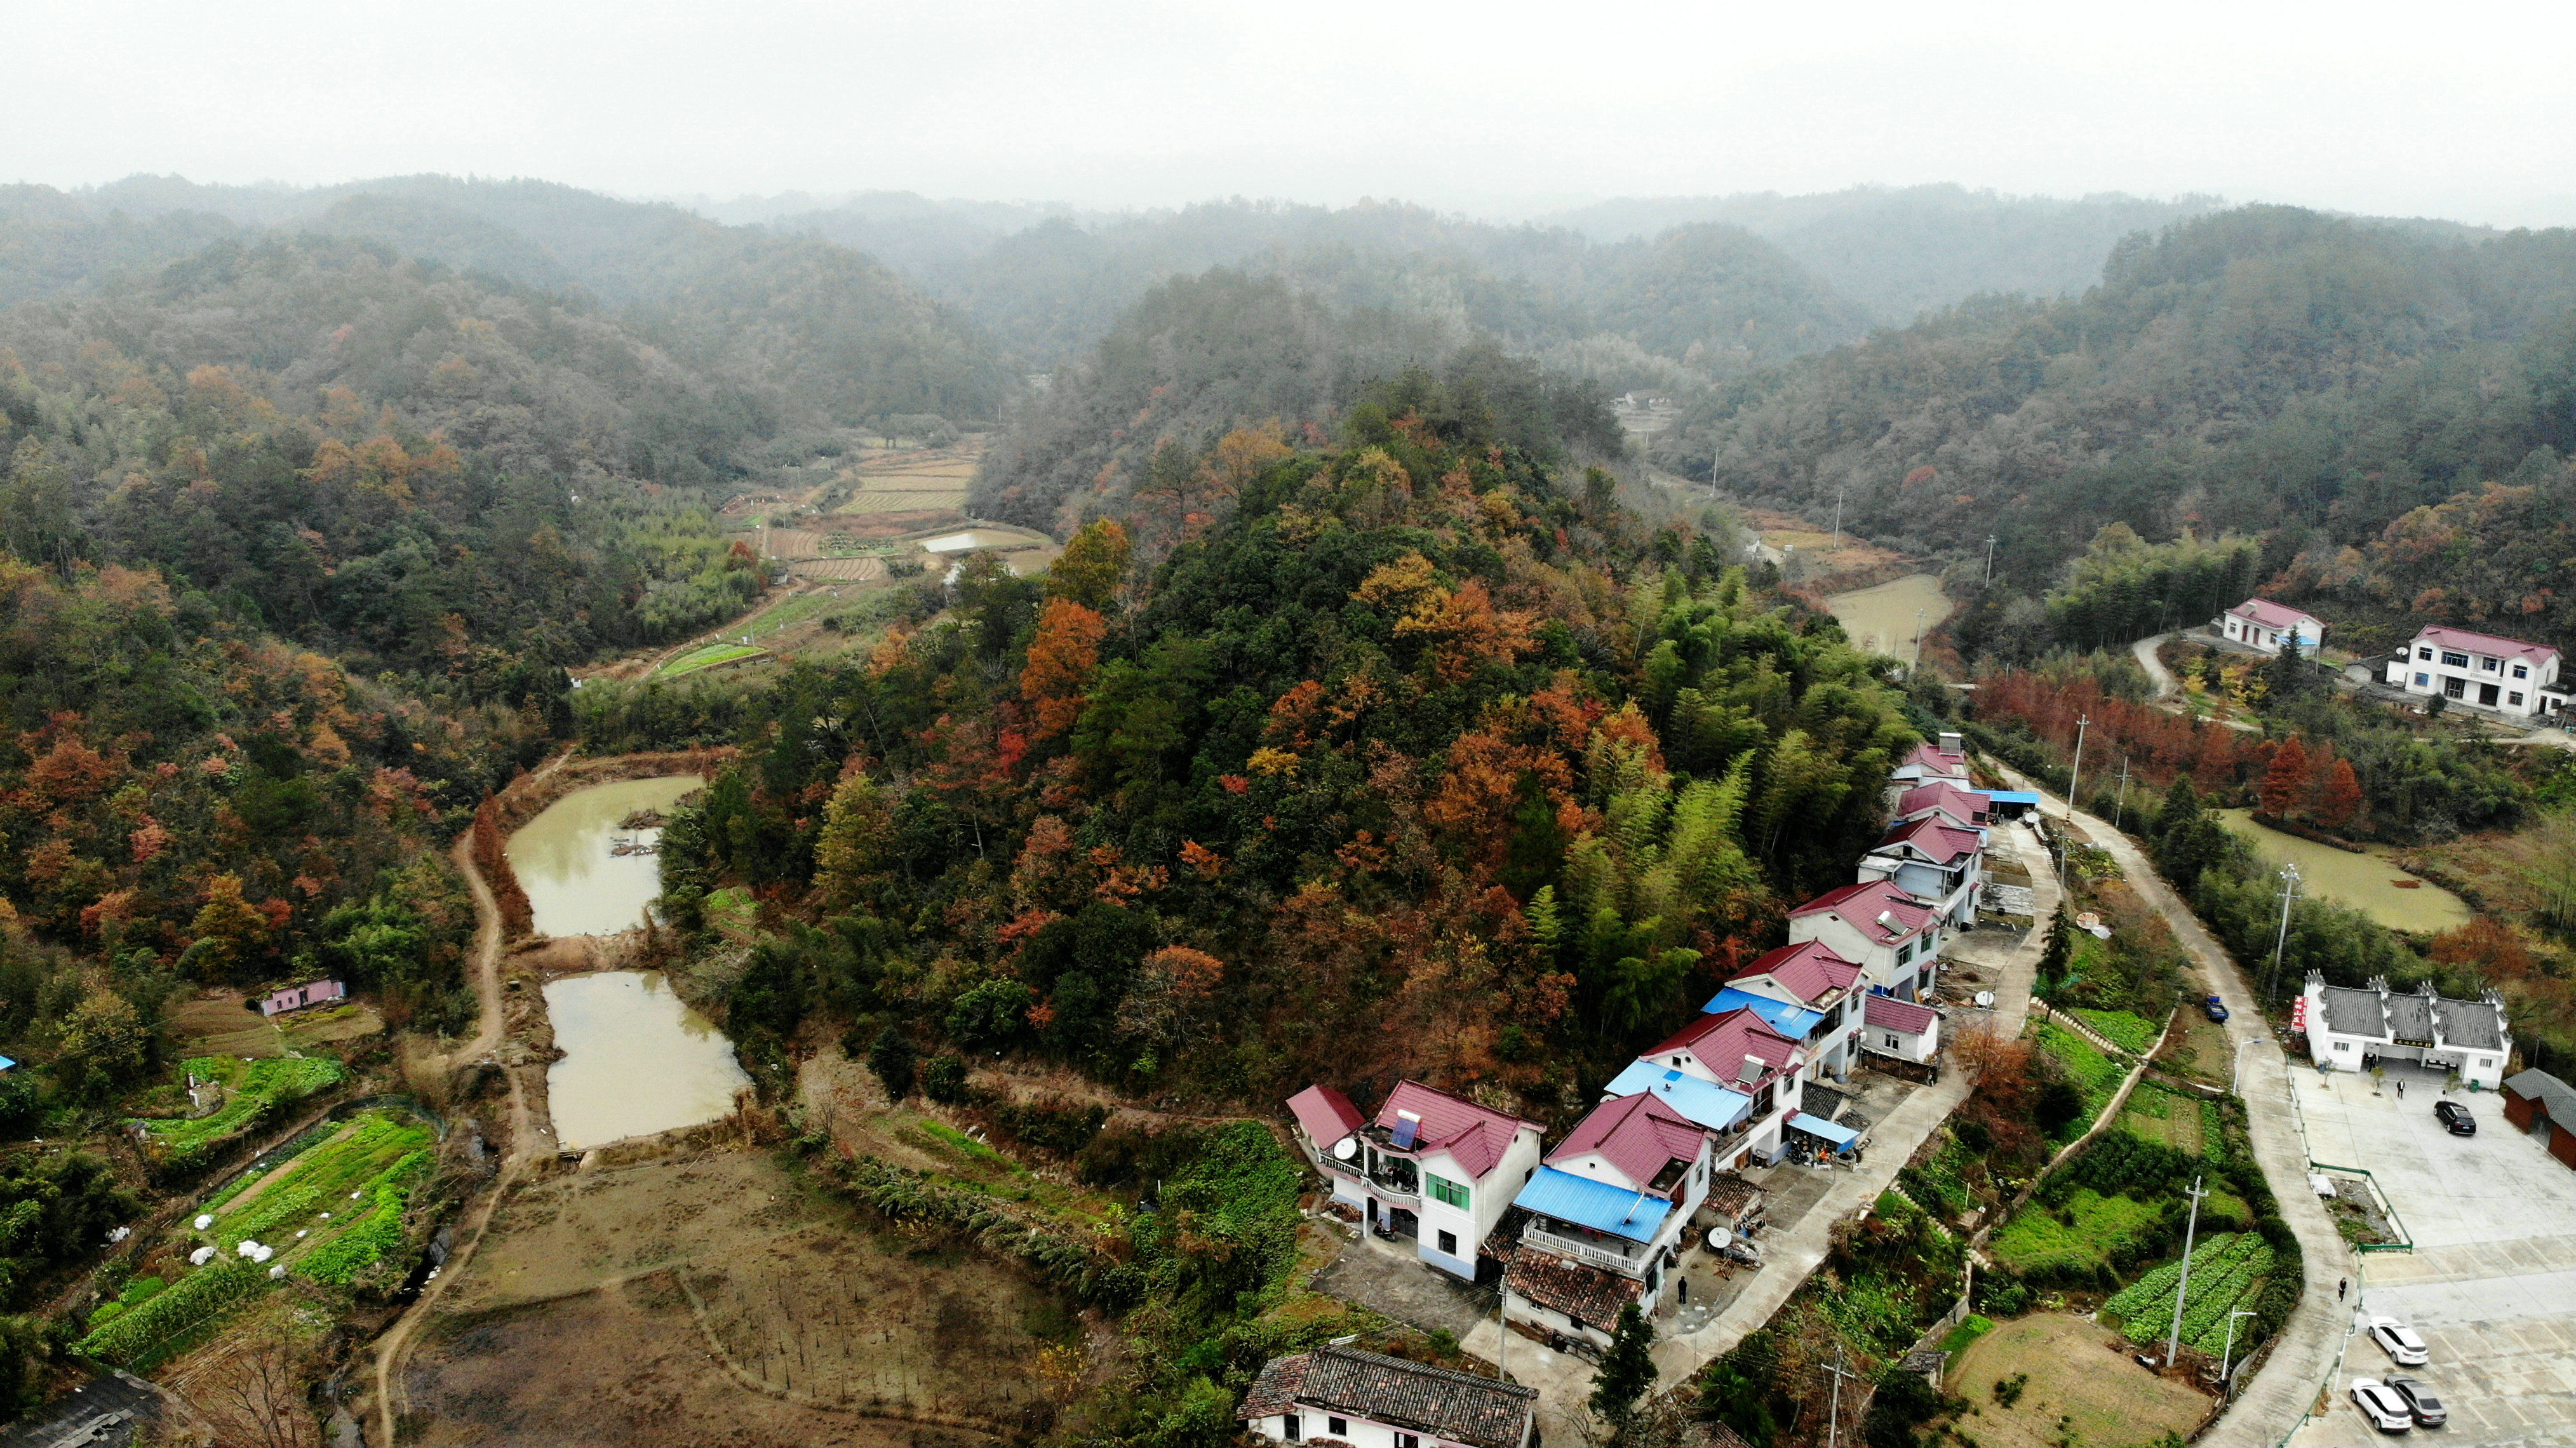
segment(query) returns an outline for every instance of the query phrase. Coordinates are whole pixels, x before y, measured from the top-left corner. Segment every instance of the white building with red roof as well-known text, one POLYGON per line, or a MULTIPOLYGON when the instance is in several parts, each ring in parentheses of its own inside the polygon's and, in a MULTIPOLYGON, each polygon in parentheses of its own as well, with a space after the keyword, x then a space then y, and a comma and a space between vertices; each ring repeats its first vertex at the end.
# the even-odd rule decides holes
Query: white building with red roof
POLYGON ((2556 716, 2569 707, 2570 694, 2559 686, 2561 652, 2552 647, 2445 626, 2427 626, 2386 666, 2385 683, 2417 696, 2432 697, 2517 718, 2556 716))
POLYGON ((2230 609, 2212 622, 2223 637, 2268 654, 2279 654, 2292 640, 2303 655, 2313 657, 2321 645, 2325 624, 2313 616, 2272 600, 2252 598, 2230 609))
POLYGON ((1529 1215, 1505 1278, 1504 1316, 1552 1334, 1582 1336, 1606 1347, 1619 1308, 1631 1301, 1649 1314, 1657 1307, 1670 1270, 1678 1263, 1684 1232, 1716 1173, 1711 1135, 1651 1092, 1606 1101, 1587 1114, 1545 1161, 1515 1200, 1529 1215))
POLYGON ((1806 1057, 1801 1041, 1769 1025, 1755 1009, 1743 1007, 1706 1015, 1640 1055, 1640 1061, 1718 1085, 1750 1099, 1750 1105, 1736 1125, 1716 1138, 1722 1167, 1732 1168, 1754 1161, 1768 1162, 1780 1147, 1780 1120, 1798 1106, 1806 1057))
POLYGON ((1992 820, 1993 801, 1989 794, 1939 782, 1913 787, 1899 795, 1894 809, 1895 823, 1902 824, 1926 818, 1937 818, 1956 827, 1983 830, 1992 820))
POLYGON ((1936 809, 1915 820, 1900 822, 1862 858, 1855 870, 1858 882, 1887 881, 1913 897, 1934 903, 1945 922, 1960 928, 1974 926, 1985 876, 1983 863, 1987 832, 1954 824, 1944 812, 1936 809))
POLYGON ((1946 783, 1965 790, 1972 784, 1963 733, 1943 731, 1934 742, 1917 744, 1890 773, 1891 782, 1908 790, 1929 783, 1946 783))
POLYGON ((1825 1073, 1846 1079, 1855 1053, 1852 1039, 1860 1018, 1862 966, 1840 956, 1821 941, 1812 940, 1775 948, 1754 960, 1746 970, 1729 979, 1704 1009, 1712 1013, 1749 1007, 1777 1032, 1797 1038, 1807 1059, 1805 1074, 1811 1080, 1825 1073))
POLYGON ((1821 942, 1842 958, 1860 965, 1867 989, 1909 1000, 1930 992, 1937 977, 1938 953, 1948 937, 1943 918, 1935 905, 1913 897, 1887 881, 1876 880, 1838 888, 1791 910, 1788 923, 1791 943, 1821 942))
POLYGON ((1476 1253, 1540 1161, 1541 1126, 1411 1080, 1397 1084, 1374 1118, 1364 1118, 1340 1091, 1312 1085, 1287 1102, 1310 1158, 1332 1184, 1334 1199, 1359 1210, 1370 1231, 1415 1240, 1422 1261, 1470 1281, 1476 1277, 1476 1253))
POLYGON ((1867 1000, 1861 1042, 1864 1050, 1919 1064, 1929 1063, 1940 1050, 1941 1013, 1929 1005, 1874 995, 1867 1000))

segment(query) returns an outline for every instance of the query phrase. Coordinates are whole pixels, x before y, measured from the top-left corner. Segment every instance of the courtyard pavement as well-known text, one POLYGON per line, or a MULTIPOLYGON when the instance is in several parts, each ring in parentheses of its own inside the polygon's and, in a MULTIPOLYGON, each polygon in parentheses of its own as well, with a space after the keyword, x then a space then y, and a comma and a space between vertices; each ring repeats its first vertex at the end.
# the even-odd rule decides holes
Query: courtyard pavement
POLYGON ((2315 1160, 2369 1170, 2414 1244, 2413 1252, 2363 1254, 2355 1278, 2356 1298, 2330 1405, 2291 1439, 2294 1448, 2343 1448, 2379 1438, 2348 1400, 2349 1379, 2405 1370, 2442 1398, 2451 1419, 2439 1437, 2461 1448, 2519 1448, 2576 1443, 2576 1173, 2549 1157, 2536 1140, 2511 1128, 2494 1093, 2453 1093, 2480 1121, 2476 1137, 2453 1137, 2432 1118, 2432 1107, 2443 1098, 2441 1075, 2394 1064, 2377 1090, 2368 1076, 2298 1067, 2291 1076, 2315 1160), (2362 1331, 2369 1313, 2403 1317, 2425 1338, 2433 1361, 2422 1369, 2398 1369, 2362 1331))

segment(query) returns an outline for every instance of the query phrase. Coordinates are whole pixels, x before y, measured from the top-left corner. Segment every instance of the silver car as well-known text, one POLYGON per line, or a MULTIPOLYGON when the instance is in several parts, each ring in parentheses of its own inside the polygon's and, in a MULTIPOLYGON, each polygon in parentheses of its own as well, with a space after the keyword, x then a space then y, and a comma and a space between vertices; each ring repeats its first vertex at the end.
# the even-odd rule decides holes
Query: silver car
POLYGON ((2441 1402, 2424 1383, 2409 1376, 2392 1374, 2385 1381, 2385 1385, 2402 1399, 2410 1410, 2417 1426, 2430 1428, 2443 1426, 2447 1420, 2447 1413, 2441 1402))
POLYGON ((2400 1433, 2410 1431, 2413 1425, 2413 1416, 2404 1401, 2386 1384, 2374 1378, 2360 1377, 2352 1381, 2350 1391, 2355 1404, 2373 1426, 2383 1432, 2400 1433))
POLYGON ((2420 1367, 2429 1364, 2429 1353, 2426 1344, 2402 1319, 2384 1316, 2373 1316, 2370 1321, 2369 1335, 2399 1366, 2420 1367))

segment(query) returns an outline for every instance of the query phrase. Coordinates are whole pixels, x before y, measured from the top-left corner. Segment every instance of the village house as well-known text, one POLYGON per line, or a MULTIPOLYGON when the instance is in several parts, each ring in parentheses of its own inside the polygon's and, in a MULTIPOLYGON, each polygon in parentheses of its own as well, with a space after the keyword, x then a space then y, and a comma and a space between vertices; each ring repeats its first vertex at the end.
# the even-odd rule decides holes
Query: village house
POLYGON ((346 985, 334 979, 321 979, 277 990, 259 1000, 258 1007, 264 1016, 273 1016, 305 1008, 312 1005, 344 999, 347 994, 346 985))
POLYGON ((1904 792, 1929 784, 1941 783, 1966 791, 1972 785, 1963 735, 1956 732, 1943 732, 1937 736, 1937 742, 1916 745, 1889 773, 1888 804, 1892 810, 1904 792))
POLYGON ((1715 1137, 1720 1167, 1733 1170, 1752 1161, 1771 1162, 1781 1150, 1781 1121, 1799 1105, 1805 1057, 1798 1041, 1768 1026, 1749 1008, 1703 1017, 1640 1056, 1640 1062, 1726 1087, 1749 1101, 1736 1125, 1715 1137))
POLYGON ((2544 1150, 2563 1164, 2576 1169, 2576 1089, 2548 1072, 2528 1068, 2503 1082, 2504 1114, 2510 1124, 2539 1138, 2544 1150))
POLYGON ((1685 1230, 1706 1195, 1716 1170, 1709 1134, 1648 1092, 1596 1105, 1551 1154, 1514 1202, 1530 1214, 1504 1279, 1504 1318, 1544 1334, 1580 1337, 1607 1347, 1620 1309, 1631 1302, 1649 1313, 1658 1305, 1670 1269, 1678 1264, 1685 1230))
POLYGON ((2461 1080, 2491 1090, 2498 1088, 2511 1047, 2502 995, 2491 990, 2478 1002, 2440 997, 2427 982, 2414 992, 2392 992, 2386 977, 2374 977, 2364 989, 2325 985, 2321 971, 2311 970, 2291 1029, 2307 1036, 2312 1060, 2330 1069, 2362 1071, 2381 1063, 2404 1063, 2457 1072, 2461 1080))
POLYGON ((2299 653, 2313 658, 2321 645, 2325 624, 2311 615, 2269 600, 2252 598, 2226 611, 2212 623, 2223 637, 2268 654, 2277 654, 2294 641, 2299 653))
POLYGON ((2568 708, 2569 694, 2557 686, 2561 657, 2556 648, 2444 626, 2427 626, 2386 667, 2385 682, 2415 696, 2434 697, 2515 717, 2555 715, 2568 708))
POLYGON ((1962 789, 1946 783, 1935 782, 1907 790, 1899 796, 1895 806, 1893 824, 1898 826, 1934 818, 1953 827, 1982 831, 1993 820, 1993 801, 1986 792, 1962 789))
POLYGON ((1791 943, 1821 942, 1840 958, 1862 966, 1864 983, 1870 990, 1909 1000, 1930 992, 1937 979, 1938 953, 1947 938, 1938 909, 1881 880, 1844 886, 1809 901, 1789 912, 1789 932, 1791 943))
POLYGON ((1944 921, 1959 929, 1974 926, 1985 875, 1982 861, 1987 837, 1982 830, 1961 827, 1937 812, 1896 826, 1863 857, 1855 870, 1859 883, 1885 879, 1910 896, 1933 903, 1944 921))
POLYGON ((1853 1037, 1858 1028, 1861 966, 1840 956, 1820 941, 1811 940, 1770 950, 1732 979, 1703 1009, 1713 1015, 1741 1008, 1752 1009, 1771 1029, 1800 1042, 1808 1062, 1804 1073, 1810 1081, 1828 1073, 1838 1080, 1847 1079, 1855 1053, 1853 1037))
POLYGON ((1477 1276, 1477 1252, 1520 1187, 1539 1166, 1541 1129, 1538 1125, 1408 1080, 1392 1090, 1374 1119, 1363 1118, 1346 1096, 1330 1087, 1312 1085, 1287 1101, 1308 1155, 1331 1184, 1334 1200, 1359 1211, 1366 1227, 1383 1235, 1413 1239, 1422 1262, 1471 1281, 1477 1276))
POLYGON ((1939 1051, 1941 1014, 1931 1006, 1887 996, 1872 996, 1867 999, 1860 1038, 1863 1050, 1919 1065, 1930 1063, 1939 1051))
POLYGON ((1534 1448, 1537 1389, 1334 1344, 1306 1353, 1267 1361, 1234 1416, 1250 1431, 1274 1442, 1334 1441, 1369 1448, 1534 1448))

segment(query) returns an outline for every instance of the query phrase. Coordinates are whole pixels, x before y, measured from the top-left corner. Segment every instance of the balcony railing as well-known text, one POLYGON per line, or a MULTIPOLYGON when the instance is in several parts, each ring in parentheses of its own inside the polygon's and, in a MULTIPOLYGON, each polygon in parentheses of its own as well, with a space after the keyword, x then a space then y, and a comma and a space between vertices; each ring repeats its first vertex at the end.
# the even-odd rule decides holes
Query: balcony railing
POLYGON ((1551 1232, 1533 1223, 1523 1228, 1522 1241, 1541 1249, 1626 1275, 1641 1277, 1652 1260, 1655 1250, 1643 1244, 1627 1244, 1623 1249, 1551 1232))
POLYGON ((1366 1179, 1367 1190, 1389 1205, 1419 1209, 1421 1199, 1418 1191, 1389 1185, 1375 1179, 1366 1179))

